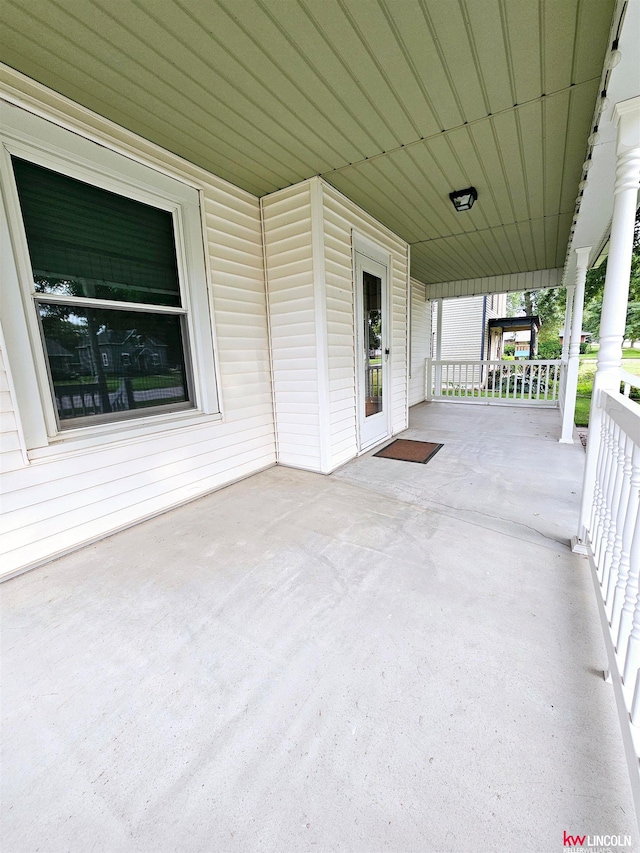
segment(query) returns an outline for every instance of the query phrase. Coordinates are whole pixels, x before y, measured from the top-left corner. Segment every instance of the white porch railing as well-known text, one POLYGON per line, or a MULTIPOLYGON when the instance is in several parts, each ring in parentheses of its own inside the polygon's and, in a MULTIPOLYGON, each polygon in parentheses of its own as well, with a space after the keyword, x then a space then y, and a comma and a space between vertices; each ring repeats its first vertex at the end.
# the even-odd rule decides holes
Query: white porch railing
MULTIPOLYGON (((592 567, 609 656, 609 665, 616 694, 634 787, 638 789, 638 758, 640 754, 640 597, 639 589, 640 559, 640 405, 628 399, 623 394, 602 390, 598 405, 603 410, 592 507, 587 524, 585 543, 592 567)), ((638 377, 632 377, 630 384, 638 385, 638 377)))
POLYGON ((623 385, 623 393, 625 397, 629 397, 630 395, 631 388, 640 388, 640 377, 621 369, 620 374, 620 380, 623 385))
POLYGON ((560 360, 476 360, 472 361, 454 360, 438 360, 427 358, 426 363, 426 382, 425 395, 427 400, 440 400, 488 404, 535 405, 558 406, 560 383, 560 360))

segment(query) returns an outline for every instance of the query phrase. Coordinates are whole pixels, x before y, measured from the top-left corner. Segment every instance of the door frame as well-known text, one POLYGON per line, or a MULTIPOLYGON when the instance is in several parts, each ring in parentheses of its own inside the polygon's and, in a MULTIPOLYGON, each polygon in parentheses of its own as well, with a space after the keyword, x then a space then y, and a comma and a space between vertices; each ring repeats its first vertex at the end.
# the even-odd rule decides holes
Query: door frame
POLYGON ((352 253, 353 281, 355 378, 357 435, 358 453, 363 453, 391 436, 391 387, 392 365, 391 326, 392 321, 391 306, 391 284, 392 262, 390 254, 380 246, 352 230, 352 253), (383 393, 383 416, 384 432, 369 440, 362 440, 362 429, 365 419, 365 395, 363 385, 363 366, 361 358, 364 348, 362 321, 362 286, 360 278, 364 270, 378 276, 378 270, 366 270, 366 261, 372 261, 384 268, 385 274, 382 280, 381 304, 383 313, 382 343, 383 393), (389 349, 389 355, 385 357, 384 349, 389 349))

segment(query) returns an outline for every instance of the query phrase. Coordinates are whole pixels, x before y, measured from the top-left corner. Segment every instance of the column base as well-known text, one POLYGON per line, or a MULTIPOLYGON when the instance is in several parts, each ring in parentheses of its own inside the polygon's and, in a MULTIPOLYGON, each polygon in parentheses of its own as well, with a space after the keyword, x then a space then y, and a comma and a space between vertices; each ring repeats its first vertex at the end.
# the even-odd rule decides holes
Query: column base
POLYGON ((588 556, 587 546, 579 540, 576 536, 571 538, 571 549, 573 553, 579 554, 584 556, 588 556))

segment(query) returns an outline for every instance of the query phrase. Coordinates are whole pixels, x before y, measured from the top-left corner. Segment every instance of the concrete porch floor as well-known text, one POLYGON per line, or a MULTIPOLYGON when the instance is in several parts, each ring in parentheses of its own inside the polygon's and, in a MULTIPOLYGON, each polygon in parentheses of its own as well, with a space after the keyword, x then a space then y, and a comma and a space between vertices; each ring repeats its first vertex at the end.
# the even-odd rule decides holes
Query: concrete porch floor
POLYGON ((558 412, 443 404, 415 406, 405 437, 441 441, 446 445, 426 466, 364 456, 329 477, 277 467, 14 579, 2 586, 3 709, 2 846, 5 853, 76 851, 243 851, 398 851, 561 851, 564 831, 570 834, 631 834, 637 849, 638 835, 611 686, 600 675, 606 659, 588 565, 566 546, 575 527, 584 450, 558 444, 558 412))

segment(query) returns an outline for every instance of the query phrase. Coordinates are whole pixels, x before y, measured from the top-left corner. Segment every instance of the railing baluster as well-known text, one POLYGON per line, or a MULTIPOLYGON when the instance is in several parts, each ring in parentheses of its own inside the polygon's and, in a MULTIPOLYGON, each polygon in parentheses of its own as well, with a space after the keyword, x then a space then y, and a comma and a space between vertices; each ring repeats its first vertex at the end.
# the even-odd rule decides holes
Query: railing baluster
MULTIPOLYGON (((602 485, 608 459, 607 448, 607 440, 609 424, 609 416, 605 410, 602 415, 600 435, 599 449, 594 486, 594 491, 588 528, 592 550, 595 550, 599 533, 599 525, 601 514, 601 508, 603 497, 603 492, 602 485)), ((601 580, 600 566, 597 566, 599 580, 601 580)))
POLYGON ((638 583, 640 572, 640 448, 634 445, 631 455, 628 501, 622 536, 619 574, 612 606, 612 628, 615 636, 615 625, 618 620, 616 649, 624 659, 633 619, 634 605, 638 595, 638 583), (623 597, 620 592, 625 575, 627 577, 623 597))
POLYGON ((606 593, 604 597, 606 602, 613 634, 617 634, 621 606, 629 575, 629 565, 622 562, 623 537, 629 506, 632 466, 632 454, 633 442, 622 432, 619 437, 619 445, 617 501, 614 497, 615 509, 615 521, 610 538, 611 546, 610 568, 606 593))
MULTIPOLYGON (((633 603, 625 601, 625 605, 622 612, 619 634, 626 629, 629 617, 627 604, 633 605, 633 614, 631 620, 631 628, 627 642, 626 652, 624 658, 623 681, 627 687, 633 687, 629 679, 635 678, 640 664, 640 588, 633 603)), ((630 554, 630 562, 633 574, 637 572, 640 561, 640 530, 636 524, 630 554)), ((622 655, 622 646, 619 651, 622 655)))
MULTIPOLYGON (((602 389, 594 400, 602 419, 601 433, 590 436, 590 442, 599 440, 593 493, 594 497, 585 542, 599 582, 597 593, 609 620, 605 635, 621 720, 624 726, 640 727, 640 408, 617 391, 602 389), (625 689, 620 690, 620 681, 625 689)), ((636 757, 640 754, 640 730, 627 731, 635 745, 636 757)))
POLYGON ((594 523, 594 533, 593 548, 596 564, 599 568, 601 583, 603 579, 602 564, 599 559, 602 543, 608 531, 607 509, 613 459, 613 435, 616 427, 611 418, 607 417, 607 429, 604 437, 605 449, 605 457, 600 486, 600 491, 596 517, 594 523))
POLYGON ((636 726, 640 725, 640 679, 638 679, 636 671, 634 692, 631 707, 630 719, 632 724, 636 726))
POLYGON ((603 593, 606 594, 610 571, 617 510, 617 498, 619 494, 620 480, 620 429, 616 423, 612 431, 611 454, 611 462, 605 501, 604 527, 598 551, 597 562, 602 563, 602 585, 603 593))
MULTIPOLYGON (((516 405, 532 405, 558 402, 559 392, 560 365, 557 361, 501 360, 439 360, 428 358, 426 362, 425 375, 425 399, 489 400, 508 401, 516 405)), ((378 378, 372 373, 368 378, 373 386, 378 378)))
POLYGON ((550 366, 547 362, 545 370, 545 377, 544 400, 548 399, 549 386, 550 376, 550 366))

